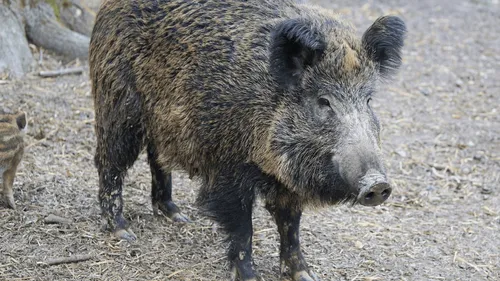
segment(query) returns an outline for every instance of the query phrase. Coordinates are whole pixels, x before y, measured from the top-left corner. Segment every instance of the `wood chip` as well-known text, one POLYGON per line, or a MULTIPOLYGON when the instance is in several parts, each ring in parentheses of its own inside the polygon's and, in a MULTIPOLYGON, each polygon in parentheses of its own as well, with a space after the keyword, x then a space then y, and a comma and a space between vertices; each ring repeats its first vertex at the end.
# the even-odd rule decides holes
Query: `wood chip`
POLYGON ((90 255, 74 255, 74 256, 49 259, 42 263, 45 263, 43 264, 53 265, 71 263, 73 263, 85 261, 90 259, 93 257, 90 255))
POLYGON ((45 223, 50 224, 69 224, 73 221, 72 220, 58 216, 51 214, 45 218, 44 221, 45 223))

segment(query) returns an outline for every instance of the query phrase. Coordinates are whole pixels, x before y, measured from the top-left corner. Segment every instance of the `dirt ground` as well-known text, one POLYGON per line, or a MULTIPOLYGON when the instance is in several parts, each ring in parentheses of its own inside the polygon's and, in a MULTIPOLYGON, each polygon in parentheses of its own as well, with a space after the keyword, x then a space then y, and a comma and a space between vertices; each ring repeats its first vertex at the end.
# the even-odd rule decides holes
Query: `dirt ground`
MULTIPOLYGON (((397 79, 382 90, 373 101, 383 126, 382 137, 388 172, 396 189, 387 203, 377 207, 341 206, 305 213, 301 230, 304 253, 312 268, 322 280, 500 280, 500 201, 499 197, 500 159, 500 5, 498 0, 405 1, 401 0, 371 1, 317 1, 342 13, 355 24, 361 34, 377 16, 389 13, 401 15, 406 21, 409 32, 404 54, 404 65, 397 79)), ((28 148, 19 170, 14 189, 18 211, 9 210, 0 202, 0 280, 228 280, 223 235, 212 222, 200 216, 194 203, 199 184, 180 172, 174 174, 174 199, 192 220, 192 224, 175 224, 166 219, 153 216, 150 201, 150 173, 143 154, 128 175, 125 190, 125 211, 139 240, 132 244, 118 241, 102 230, 97 199, 97 174, 93 164, 94 139, 93 112, 87 69, 83 75, 41 79, 34 73, 21 81, 0 80, 0 104, 4 110, 26 109, 29 117, 28 148), (91 259, 78 263, 48 266, 48 259, 89 254, 91 259), (47 224, 43 221, 50 213, 73 220, 68 224, 47 224)), ((279 277, 278 234, 270 217, 259 204, 254 217, 254 260, 263 281, 288 280, 279 277)), ((46 52, 39 69, 54 69, 61 65, 46 52)))

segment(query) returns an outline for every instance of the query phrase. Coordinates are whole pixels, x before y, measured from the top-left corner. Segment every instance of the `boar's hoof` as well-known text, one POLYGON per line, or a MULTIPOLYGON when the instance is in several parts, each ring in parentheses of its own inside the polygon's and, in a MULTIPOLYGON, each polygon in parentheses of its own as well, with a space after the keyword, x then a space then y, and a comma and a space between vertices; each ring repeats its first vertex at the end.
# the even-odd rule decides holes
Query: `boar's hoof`
POLYGON ((256 281, 258 280, 255 272, 252 265, 248 263, 235 263, 237 264, 232 266, 230 281, 234 281, 238 280, 245 281, 256 281))
POLYGON ((171 218, 174 222, 190 223, 191 221, 188 217, 181 213, 174 213, 171 218))
POLYGON ((305 271, 298 271, 293 274, 293 280, 296 281, 320 281, 320 280, 314 273, 305 271))
POLYGON ((165 203, 159 203, 161 202, 155 203, 153 205, 153 213, 158 216, 160 212, 175 222, 186 223, 190 223, 191 221, 188 217, 181 213, 179 208, 171 201, 169 201, 165 203))
POLYGON ((5 201, 8 206, 9 207, 15 210, 16 210, 16 208, 14 198, 12 194, 6 194, 4 198, 5 201))
POLYGON ((114 236, 119 239, 121 240, 125 240, 129 242, 132 242, 136 240, 137 238, 136 236, 131 229, 116 229, 118 230, 114 231, 114 236))

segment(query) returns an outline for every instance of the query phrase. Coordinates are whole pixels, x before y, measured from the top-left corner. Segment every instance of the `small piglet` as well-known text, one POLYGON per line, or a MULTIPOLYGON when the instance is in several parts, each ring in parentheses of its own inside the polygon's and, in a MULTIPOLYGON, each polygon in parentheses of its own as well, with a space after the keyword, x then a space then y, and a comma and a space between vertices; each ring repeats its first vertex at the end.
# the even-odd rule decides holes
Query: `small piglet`
POLYGON ((24 142, 23 138, 27 123, 25 112, 19 112, 15 114, 0 114, 0 175, 3 185, 3 195, 8 206, 15 209, 15 205, 12 188, 17 168, 24 154, 24 142))

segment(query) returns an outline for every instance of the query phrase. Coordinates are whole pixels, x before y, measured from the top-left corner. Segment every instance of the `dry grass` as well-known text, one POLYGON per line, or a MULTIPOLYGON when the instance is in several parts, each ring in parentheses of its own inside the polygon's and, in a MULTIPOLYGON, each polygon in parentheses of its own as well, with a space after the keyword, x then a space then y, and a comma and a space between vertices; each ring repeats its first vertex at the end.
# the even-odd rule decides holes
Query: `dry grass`
MULTIPOLYGON (((325 280, 500 280, 500 203, 498 186, 500 174, 500 125, 499 111, 500 33, 498 29, 499 7, 489 1, 455 1, 437 6, 430 0, 415 2, 394 0, 375 5, 371 3, 355 6, 362 1, 339 1, 329 5, 342 11, 359 26, 364 28, 378 15, 389 12, 403 13, 410 30, 405 56, 405 65, 401 75, 373 101, 383 125, 383 139, 388 171, 396 188, 388 203, 374 208, 341 206, 305 214, 302 227, 303 250, 312 268, 325 280)), ((228 274, 223 235, 211 221, 199 216, 194 201, 198 185, 182 173, 174 173, 174 195, 177 202, 193 220, 193 224, 174 224, 165 218, 153 216, 150 201, 150 174, 143 154, 130 173, 125 188, 126 214, 139 238, 138 243, 130 244, 114 240, 108 232, 102 231, 97 201, 97 177, 92 162, 94 145, 93 114, 87 70, 84 75, 42 79, 34 75, 22 81, 0 80, 0 104, 7 109, 23 108, 29 115, 28 149, 15 183, 15 197, 19 208, 17 212, 0 207, 0 280, 227 280, 228 274), (83 261, 50 265, 54 258, 81 257, 83 261), (59 223, 44 222, 50 214, 68 219, 59 223)), ((278 278, 278 235, 268 214, 259 205, 255 216, 254 254, 256 266, 264 280, 287 280, 278 278)), ((46 62, 41 68, 53 69, 58 64, 45 54, 46 62)))

